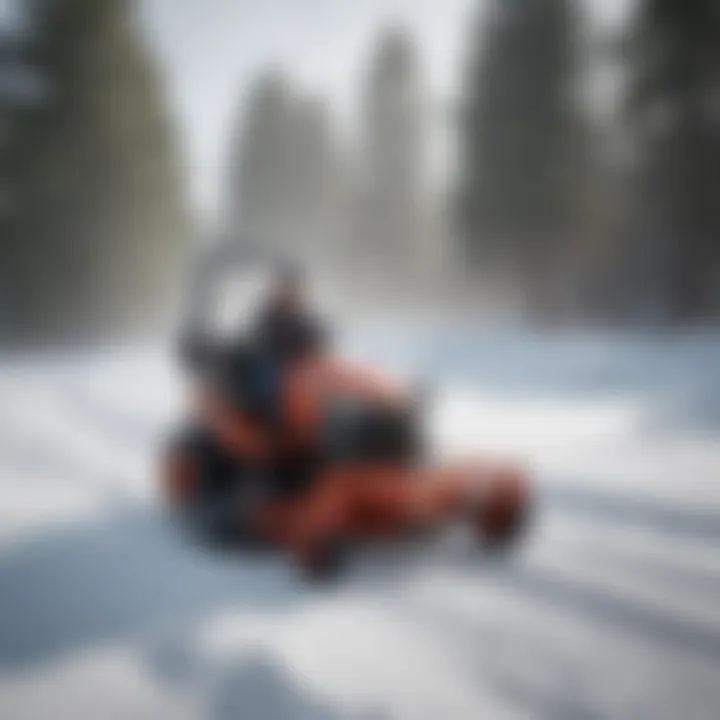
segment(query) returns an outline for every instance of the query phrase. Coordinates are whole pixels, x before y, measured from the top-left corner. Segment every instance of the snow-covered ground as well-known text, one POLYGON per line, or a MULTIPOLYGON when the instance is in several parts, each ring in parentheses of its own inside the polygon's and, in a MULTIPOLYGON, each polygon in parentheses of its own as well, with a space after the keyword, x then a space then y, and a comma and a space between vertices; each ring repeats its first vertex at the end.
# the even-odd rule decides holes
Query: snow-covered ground
POLYGON ((537 473, 539 520, 526 546, 511 561, 489 561, 463 547, 433 547, 397 562, 360 566, 342 586, 330 590, 306 589, 279 561, 208 555, 184 545, 163 520, 153 489, 153 464, 158 442, 174 415, 179 395, 177 382, 159 354, 132 352, 5 360, 0 365, 0 718, 195 718, 256 720, 545 718, 549 720, 718 718, 720 709, 720 337, 697 332, 676 336, 535 335, 444 326, 387 326, 358 333, 348 342, 356 352, 433 380, 436 390, 433 430, 447 453, 479 448, 521 454, 537 473))

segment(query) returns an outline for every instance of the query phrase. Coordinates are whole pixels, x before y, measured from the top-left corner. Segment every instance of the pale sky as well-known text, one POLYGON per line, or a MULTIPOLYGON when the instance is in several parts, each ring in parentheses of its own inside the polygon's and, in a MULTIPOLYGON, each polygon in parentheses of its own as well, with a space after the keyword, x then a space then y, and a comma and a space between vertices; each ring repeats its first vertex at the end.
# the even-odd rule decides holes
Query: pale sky
MULTIPOLYGON (((439 115, 450 102, 460 75, 460 65, 464 60, 472 10, 483 4, 477 0, 141 0, 142 18, 150 34, 169 83, 169 93, 183 137, 191 189, 197 208, 210 219, 215 213, 232 126, 237 122, 247 85, 261 69, 272 64, 283 64, 303 88, 329 97, 345 130, 350 128, 372 40, 383 25, 402 23, 415 33, 430 86, 431 97, 439 115)), ((609 23, 621 17, 630 0, 588 0, 589 8, 598 19, 609 23)))

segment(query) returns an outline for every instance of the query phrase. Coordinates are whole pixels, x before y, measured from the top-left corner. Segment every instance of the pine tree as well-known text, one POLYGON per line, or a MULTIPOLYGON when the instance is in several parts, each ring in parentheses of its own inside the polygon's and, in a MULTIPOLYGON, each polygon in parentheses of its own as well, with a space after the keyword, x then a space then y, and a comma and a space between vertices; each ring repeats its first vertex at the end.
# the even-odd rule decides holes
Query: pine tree
POLYGON ((377 41, 371 59, 364 99, 361 146, 360 199, 357 251, 376 265, 370 272, 384 269, 395 283, 401 278, 411 279, 418 269, 415 265, 421 261, 425 245, 423 234, 427 229, 424 214, 426 206, 427 176, 423 83, 418 55, 412 38, 404 29, 392 27, 382 32, 377 41))
POLYGON ((317 100, 300 95, 280 73, 272 72, 261 76, 253 86, 246 101, 230 160, 227 205, 225 213, 226 234, 242 242, 279 252, 302 255, 323 254, 331 242, 337 199, 334 184, 336 152, 330 117, 324 104, 317 100))
POLYGON ((289 215, 295 236, 294 242, 317 262, 323 262, 334 249, 335 217, 337 210, 338 196, 335 184, 336 160, 336 151, 331 124, 331 119, 326 106, 314 98, 301 97, 296 99, 293 110, 289 152, 290 187, 292 191, 289 215))
POLYGON ((287 228, 290 188, 289 154, 290 148, 292 102, 289 85, 284 76, 275 71, 261 76, 254 84, 245 103, 245 110, 238 123, 239 130, 231 152, 225 215, 228 235, 235 236, 243 242, 276 244, 283 241, 287 228))
POLYGON ((13 299, 25 339, 42 341, 115 334, 153 316, 176 278, 189 234, 173 141, 159 96, 159 81, 135 26, 131 3, 126 0, 33 0, 30 7, 32 59, 45 91, 44 102, 27 118, 17 144, 16 203, 13 242, 24 249, 18 263, 18 280, 13 299))
POLYGON ((536 311, 544 303, 544 293, 553 283, 554 268, 568 249, 567 236, 578 171, 576 163, 583 140, 582 123, 574 100, 577 70, 577 20, 570 0, 491 0, 487 15, 475 30, 461 119, 460 164, 456 203, 457 226, 466 258, 490 275, 495 273, 516 279, 536 311))
POLYGON ((19 263, 19 249, 14 241, 15 206, 18 181, 18 162, 21 157, 20 129, 24 126, 30 107, 22 89, 15 81, 27 71, 27 43, 17 35, 16 28, 4 28, 0 41, 0 258, 0 334, 9 335, 11 328, 17 324, 19 318, 14 317, 13 296, 16 282, 15 273, 19 263))
POLYGON ((714 0, 642 0, 629 47, 631 82, 628 107, 638 141, 641 166, 639 176, 642 202, 639 210, 637 258, 639 271, 636 281, 644 289, 650 289, 651 306, 664 317, 678 320, 720 316, 720 207, 717 201, 717 189, 720 183, 720 108, 717 91, 720 81, 720 3, 714 0))

